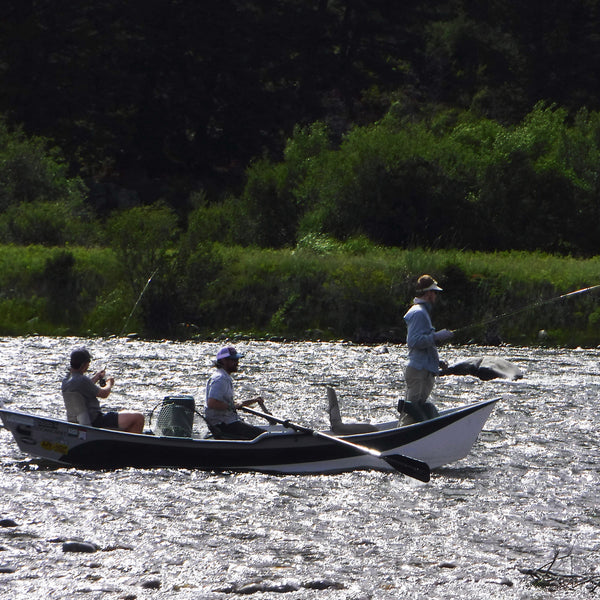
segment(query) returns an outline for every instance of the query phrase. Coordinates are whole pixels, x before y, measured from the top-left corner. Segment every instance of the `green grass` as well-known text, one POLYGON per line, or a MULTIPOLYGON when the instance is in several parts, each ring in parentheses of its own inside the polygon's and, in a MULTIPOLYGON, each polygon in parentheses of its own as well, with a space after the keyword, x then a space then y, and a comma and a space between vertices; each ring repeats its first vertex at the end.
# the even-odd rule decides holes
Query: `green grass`
MULTIPOLYGON (((599 284, 600 258, 580 259, 535 253, 515 252, 482 253, 465 251, 386 248, 355 240, 344 244, 325 239, 313 241, 298 248, 275 250, 215 245, 211 251, 222 266, 205 286, 191 286, 176 267, 177 254, 153 282, 131 323, 148 336, 177 337, 180 323, 193 324, 192 331, 204 338, 226 329, 255 336, 278 336, 292 338, 344 338, 359 341, 404 341, 405 329, 402 316, 412 301, 414 280, 422 273, 432 274, 445 289, 435 310, 434 324, 464 331, 458 342, 484 342, 492 333, 508 343, 595 346, 600 344, 600 293, 596 290, 560 299, 564 294, 599 284), (158 311, 170 328, 156 329, 157 318, 158 311), (537 340, 540 329, 549 335, 542 341, 537 340)), ((102 335, 119 333, 134 301, 126 273, 110 249, 69 247, 75 263, 55 274, 48 265, 65 264, 55 259, 64 248, 0 246, 0 335, 48 334, 102 335), (59 311, 62 305, 71 303, 70 296, 62 297, 63 285, 50 285, 58 277, 64 278, 66 289, 74 289, 73 310, 59 311)))

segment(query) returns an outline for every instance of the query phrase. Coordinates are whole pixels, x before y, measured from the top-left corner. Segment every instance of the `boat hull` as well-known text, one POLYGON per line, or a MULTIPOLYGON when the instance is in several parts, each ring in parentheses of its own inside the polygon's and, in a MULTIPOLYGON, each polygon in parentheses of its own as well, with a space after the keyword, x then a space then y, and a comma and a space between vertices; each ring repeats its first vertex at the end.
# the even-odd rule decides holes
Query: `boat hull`
MULTIPOLYGON (((32 456, 52 461, 60 465, 95 469, 171 467, 220 471, 254 471, 285 474, 334 473, 360 469, 393 470, 389 464, 377 457, 360 453, 346 446, 325 439, 279 427, 273 427, 254 440, 244 441, 164 437, 141 434, 134 434, 73 424, 62 420, 2 409, 0 415, 5 427, 10 430, 21 451, 32 456)), ((424 461, 431 469, 465 458, 498 400, 492 400, 444 412, 437 418, 398 429, 393 423, 378 425, 378 431, 366 434, 343 436, 348 440, 376 450, 386 455, 400 454, 424 461)))

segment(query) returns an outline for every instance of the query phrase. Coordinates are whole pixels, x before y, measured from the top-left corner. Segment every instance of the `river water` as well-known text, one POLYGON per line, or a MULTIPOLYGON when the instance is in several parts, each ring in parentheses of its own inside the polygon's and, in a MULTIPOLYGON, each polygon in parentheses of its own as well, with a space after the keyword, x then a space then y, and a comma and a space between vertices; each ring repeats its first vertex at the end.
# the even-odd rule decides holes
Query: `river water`
MULTIPOLYGON (((449 363, 474 356, 495 355, 516 363, 525 374, 518 382, 454 376, 439 378, 434 395, 440 409, 502 396, 468 458, 435 471, 428 485, 395 473, 361 472, 324 476, 278 476, 165 469, 100 471, 46 468, 20 453, 8 431, 0 429, 0 518, 5 526, 0 527, 0 599, 116 598, 230 599, 239 597, 296 599, 501 598, 586 598, 596 594, 582 585, 553 592, 533 586, 533 578, 522 570, 540 568, 560 552, 553 570, 599 577, 600 538, 597 407, 600 388, 599 350, 464 347, 447 347, 442 354, 449 363), (93 543, 98 551, 90 553, 63 552, 63 542, 73 540, 93 543)), ((343 415, 349 420, 377 422, 394 418, 396 400, 404 391, 402 368, 407 354, 404 346, 371 347, 342 343, 302 343, 240 342, 236 348, 247 353, 235 378, 237 399, 261 391, 273 413, 315 427, 327 426, 325 384, 336 387, 343 415)), ((106 363, 118 382, 105 406, 149 412, 166 394, 191 393, 199 403, 217 343, 150 342, 98 338, 85 342, 94 356, 93 368, 106 363)), ((71 348, 85 343, 75 338, 0 338, 0 398, 10 408, 62 417, 63 409, 59 388, 71 348)))

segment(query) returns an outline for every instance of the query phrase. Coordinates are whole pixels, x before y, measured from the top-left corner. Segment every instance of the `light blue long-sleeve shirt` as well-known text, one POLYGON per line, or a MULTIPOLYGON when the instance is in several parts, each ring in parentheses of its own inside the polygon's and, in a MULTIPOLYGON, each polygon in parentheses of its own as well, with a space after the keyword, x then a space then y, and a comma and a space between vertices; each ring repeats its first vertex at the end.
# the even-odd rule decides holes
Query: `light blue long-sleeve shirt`
POLYGON ((435 330, 430 317, 431 304, 419 298, 415 298, 411 307, 403 317, 407 325, 407 344, 409 351, 408 362, 408 366, 420 370, 424 369, 438 375, 439 370, 439 356, 434 337, 435 330))
POLYGON ((233 382, 231 376, 223 368, 218 368, 211 376, 206 385, 206 396, 205 419, 209 425, 229 424, 239 420, 239 416, 235 408, 234 397, 233 382), (213 408, 208 408, 208 398, 213 398, 228 405, 225 410, 217 410, 213 408))

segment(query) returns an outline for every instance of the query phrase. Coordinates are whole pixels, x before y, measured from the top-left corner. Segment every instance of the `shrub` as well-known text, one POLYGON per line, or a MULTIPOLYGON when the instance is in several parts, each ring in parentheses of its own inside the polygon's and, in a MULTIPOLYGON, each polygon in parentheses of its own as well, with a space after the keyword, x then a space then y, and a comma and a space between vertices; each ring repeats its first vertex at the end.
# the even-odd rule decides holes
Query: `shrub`
POLYGON ((0 119, 0 212, 11 205, 36 201, 41 202, 64 201, 80 201, 85 191, 85 186, 80 178, 69 178, 68 173, 68 166, 59 149, 51 146, 50 140, 40 137, 27 137, 20 128, 10 129, 4 119, 0 119))
POLYGON ((39 137, 27 137, 20 128, 10 130, 4 119, 0 119, 0 233, 4 241, 25 244, 61 245, 67 243, 84 243, 96 240, 89 225, 90 219, 83 204, 87 188, 79 177, 69 177, 68 166, 59 149, 51 146, 50 140, 39 137))
POLYGON ((434 151, 435 139, 425 127, 412 126, 397 131, 392 120, 368 127, 355 129, 346 138, 338 151, 327 152, 315 161, 300 189, 309 212, 305 214, 300 226, 300 235, 304 236, 312 231, 332 235, 339 239, 364 235, 378 244, 405 246, 416 244, 425 240, 431 245, 449 245, 457 240, 458 230, 455 215, 461 212, 464 193, 445 173, 434 151))
POLYGON ((47 300, 45 313, 49 321, 55 324, 67 323, 75 330, 80 323, 83 311, 80 301, 82 284, 78 276, 74 271, 75 259, 71 252, 63 250, 48 258, 42 275, 42 287, 47 300))
POLYGON ((286 143, 283 162, 275 164, 266 159, 258 160, 251 164, 247 172, 247 179, 242 198, 246 231, 241 233, 238 242, 278 248, 295 245, 299 220, 306 209, 306 201, 301 192, 302 182, 311 168, 314 160, 328 149, 330 145, 327 127, 322 122, 317 122, 306 128, 295 127, 293 135, 286 143))
POLYGON ((159 267, 166 262, 168 252, 172 247, 179 231, 177 223, 177 218, 173 210, 161 203, 156 203, 150 206, 140 206, 119 212, 111 216, 107 224, 107 229, 114 251, 121 262, 127 279, 131 285, 132 293, 137 297, 150 276, 159 267))
POLYGON ((66 244, 90 245, 99 239, 98 231, 87 218, 80 218, 78 213, 83 213, 82 205, 78 207, 63 201, 55 201, 49 202, 36 201, 22 204, 14 204, 8 207, 4 213, 0 215, 0 229, 6 242, 23 245, 38 244, 49 246, 62 246, 66 244))

